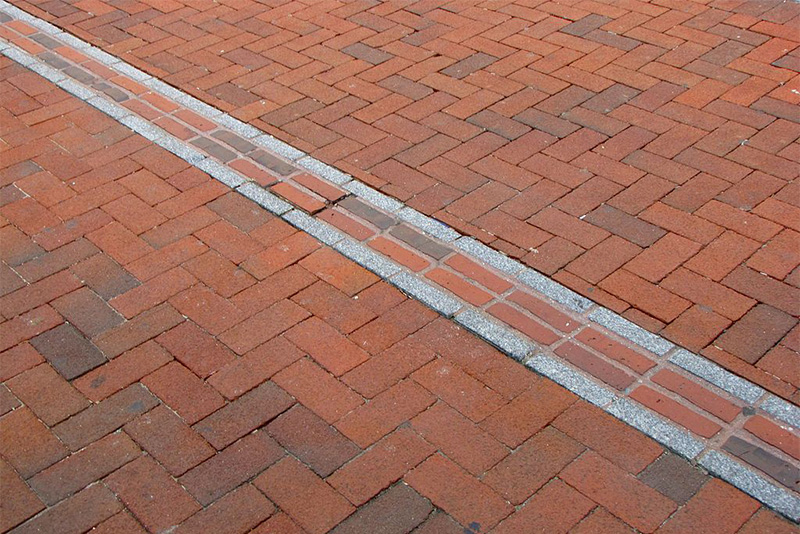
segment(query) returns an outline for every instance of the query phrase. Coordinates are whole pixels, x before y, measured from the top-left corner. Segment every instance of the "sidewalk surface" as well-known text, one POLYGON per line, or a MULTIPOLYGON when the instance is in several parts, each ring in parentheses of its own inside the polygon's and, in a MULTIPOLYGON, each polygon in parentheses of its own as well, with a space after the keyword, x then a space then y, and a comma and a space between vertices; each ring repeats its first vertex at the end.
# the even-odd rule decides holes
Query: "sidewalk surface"
MULTIPOLYGON (((619 532, 790 533, 798 526, 609 414, 511 359, 469 332, 197 168, 7 57, 0 60, 0 532, 440 533, 619 532)), ((643 3, 557 2, 178 2, 170 0, 117 3, 85 0, 17 5, 265 131, 534 268, 679 345, 655 354, 592 323, 559 302, 518 301, 506 280, 468 261, 462 282, 442 277, 433 241, 393 241, 374 209, 362 223, 343 222, 337 189, 271 156, 252 152, 253 145, 26 25, 1 15, 0 35, 75 81, 136 113, 141 121, 164 129, 354 237, 376 223, 368 245, 413 271, 425 271, 439 286, 510 325, 600 381, 689 431, 687 446, 734 455, 774 481, 752 494, 791 509, 797 502, 800 439, 786 422, 797 415, 772 394, 795 403, 798 399, 798 174, 798 5, 782 2, 643 3), (681 347, 700 353, 768 390, 680 368, 664 368, 681 347), (471 276, 491 292, 459 285, 471 276)), ((648 419, 650 436, 660 433, 658 419, 648 419)))
POLYGON ((799 270, 800 193, 794 181, 800 168, 798 54, 800 4, 788 1, 640 2, 544 1, 251 2, 222 3, 168 0, 126 3, 18 1, 13 2, 210 104, 260 128, 512 256, 646 327, 798 403, 800 366, 797 318, 800 313, 799 270))
POLYGON ((5 59, 1 62, 4 159, 0 238, 3 244, 2 403, 2 531, 21 523, 14 532, 131 532, 195 532, 258 533, 389 532, 450 533, 607 532, 795 532, 794 527, 730 485, 710 477, 641 434, 546 379, 541 378, 320 243, 31 72, 5 59))

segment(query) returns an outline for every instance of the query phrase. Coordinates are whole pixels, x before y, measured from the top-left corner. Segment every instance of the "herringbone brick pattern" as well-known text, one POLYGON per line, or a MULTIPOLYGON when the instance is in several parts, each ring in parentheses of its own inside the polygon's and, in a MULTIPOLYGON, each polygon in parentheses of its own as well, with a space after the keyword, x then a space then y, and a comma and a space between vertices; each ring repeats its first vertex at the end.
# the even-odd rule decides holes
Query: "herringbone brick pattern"
POLYGON ((632 532, 793 532, 794 527, 728 484, 709 477, 633 429, 526 369, 374 276, 175 157, 4 57, 0 62, 1 142, 0 234, 3 290, 0 302, 0 532, 99 532, 340 533, 632 532))
POLYGON ((800 196, 795 182, 800 156, 798 113, 798 3, 718 0, 712 2, 568 1, 458 1, 194 2, 171 0, 124 3, 50 0, 15 3, 219 108, 272 133, 372 185, 522 261, 626 317, 796 402, 800 366, 798 333, 800 196))

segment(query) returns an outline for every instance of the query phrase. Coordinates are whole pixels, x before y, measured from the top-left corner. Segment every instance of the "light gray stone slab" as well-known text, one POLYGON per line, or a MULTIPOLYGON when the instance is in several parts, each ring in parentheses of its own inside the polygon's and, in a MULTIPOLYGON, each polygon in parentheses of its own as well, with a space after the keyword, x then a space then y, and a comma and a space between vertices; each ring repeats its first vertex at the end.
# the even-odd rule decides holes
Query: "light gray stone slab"
POLYGON ((292 205, 288 203, 264 189, 254 182, 247 182, 236 188, 236 190, 246 197, 252 200, 272 213, 280 216, 293 209, 292 205))
POLYGON ((353 179, 350 175, 344 173, 333 167, 323 163, 316 159, 311 157, 304 157, 301 159, 297 160, 298 165, 322 177, 331 182, 341 186, 349 182, 353 179))
POLYGON ((449 295, 443 291, 421 280, 417 277, 406 272, 401 272, 388 281, 410 296, 419 300, 446 317, 451 317, 460 310, 463 306, 461 301, 449 295))
POLYGON ((694 459, 704 450, 705 446, 701 441, 693 437, 688 431, 662 419, 632 400, 625 398, 620 398, 604 409, 609 413, 643 432, 665 446, 673 450, 687 459, 694 459))
POLYGON ((571 391, 582 398, 595 405, 601 407, 605 406, 619 398, 611 390, 590 379, 558 360, 540 354, 533 357, 526 365, 537 372, 547 377, 571 391))
POLYGON ((658 355, 663 356, 676 346, 674 344, 657 335, 652 333, 611 311, 605 308, 600 307, 589 314, 589 319, 594 322, 603 326, 634 343, 658 355))
POLYGON ((532 269, 527 269, 517 275, 517 279, 553 300, 562 304, 579 313, 586 311, 593 305, 592 301, 580 295, 560 284, 532 269))
POLYGON ((396 212, 404 207, 402 203, 358 181, 354 180, 345 184, 344 188, 359 197, 376 207, 388 212, 392 213, 396 212))
POLYGON ((471 237, 461 237, 455 241, 455 245, 460 249, 475 258, 482 261, 503 272, 510 275, 515 275, 521 271, 524 267, 522 264, 494 250, 475 239, 471 237))
POLYGON ((679 349, 669 358, 670 362, 693 374, 702 378, 733 395, 751 404, 755 403, 765 392, 762 388, 746 380, 731 373, 720 366, 708 360, 683 349, 679 349))
POLYGON ((294 226, 302 230, 316 238, 327 245, 332 246, 346 238, 345 235, 324 222, 314 218, 303 212, 295 209, 286 213, 283 218, 294 226))
POLYGON ((416 227, 424 232, 445 242, 452 242, 462 236, 459 233, 446 225, 421 213, 414 209, 409 207, 405 207, 396 212, 398 217, 416 227))
POLYGON ((456 322, 481 337, 518 361, 522 361, 539 347, 514 331, 489 319, 482 313, 472 309, 468 309, 455 317, 456 322))
POLYGON ((777 418, 792 426, 796 429, 800 429, 800 408, 779 398, 774 395, 770 394, 766 400, 759 407, 777 418))
POLYGON ((376 253, 365 246, 348 239, 345 239, 335 244, 334 248, 347 257, 376 274, 383 279, 387 279, 401 271, 400 266, 394 262, 376 253))
POLYGON ((711 449, 699 460, 699 464, 711 473, 728 482, 795 522, 800 521, 800 498, 786 490, 777 486, 762 476, 723 453, 711 449))
POLYGON ((204 171, 229 187, 234 188, 246 182, 246 180, 240 175, 229 167, 209 158, 206 158, 197 164, 197 167, 204 171))

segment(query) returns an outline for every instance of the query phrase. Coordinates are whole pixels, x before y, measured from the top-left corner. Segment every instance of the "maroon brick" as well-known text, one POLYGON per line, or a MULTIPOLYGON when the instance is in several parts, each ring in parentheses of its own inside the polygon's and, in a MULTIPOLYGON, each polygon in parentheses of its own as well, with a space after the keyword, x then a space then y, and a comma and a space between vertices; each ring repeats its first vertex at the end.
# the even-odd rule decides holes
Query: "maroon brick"
POLYGON ((63 324, 32 339, 31 343, 50 363, 65 378, 70 380, 106 362, 105 358, 99 350, 73 327, 68 324, 63 324))
POLYGON ((174 357, 200 377, 205 378, 236 359, 235 355, 228 349, 190 321, 186 321, 156 338, 156 342, 167 349, 174 357))
POLYGON ((224 400, 213 388, 206 384, 180 363, 173 361, 142 379, 141 383, 156 395, 174 410, 190 425, 213 413, 224 405, 224 400))
POLYGON ((7 531, 44 509, 44 505, 8 463, 0 458, 0 473, 3 483, 0 487, 0 529, 7 531))
POLYGON ((177 534, 202 534, 210 531, 219 532, 228 532, 232 534, 241 534, 249 531, 274 513, 275 507, 264 495, 251 485, 244 485, 225 496, 207 508, 198 512, 179 525, 173 532, 177 534))

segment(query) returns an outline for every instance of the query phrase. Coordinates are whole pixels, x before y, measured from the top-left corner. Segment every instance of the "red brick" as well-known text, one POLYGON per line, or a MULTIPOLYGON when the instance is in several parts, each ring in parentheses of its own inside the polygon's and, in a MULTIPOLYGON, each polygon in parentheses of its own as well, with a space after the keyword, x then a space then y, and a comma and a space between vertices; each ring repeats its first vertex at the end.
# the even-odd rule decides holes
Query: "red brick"
POLYGON ((659 531, 665 534, 683 532, 687 529, 712 529, 722 532, 733 532, 738 530, 752 515, 760 507, 757 502, 729 485, 717 479, 711 479, 686 505, 667 521, 659 531))
POLYGON ((711 201, 696 211, 697 215, 757 241, 765 242, 779 233, 781 229, 779 225, 751 213, 747 213, 721 202, 711 201))
POLYGON ((554 421, 553 426, 616 464, 627 471, 635 474, 640 472, 657 458, 664 451, 655 442, 633 428, 628 426, 597 408, 585 403, 577 403, 554 421))
POLYGON ((306 532, 294 522, 284 512, 279 512, 253 530, 252 534, 306 534, 306 532))
POLYGON ((177 362, 172 362, 141 380, 142 384, 159 397, 177 413, 189 424, 193 424, 222 407, 225 402, 216 391, 206 384, 184 366, 177 362))
POLYGON ((92 338, 122 323, 125 319, 89 288, 81 288, 52 302, 53 306, 73 325, 79 329, 85 336, 92 338))
POLYGON ((265 382, 199 422, 194 427, 206 440, 219 450, 229 445, 239 438, 261 426, 293 405, 294 401, 286 392, 272 382, 265 382))
POLYGON ((488 388, 482 383, 448 362, 439 359, 430 363, 413 374, 412 378, 420 384, 476 423, 481 421, 505 404, 503 397, 488 388))
POLYGON ((187 321, 158 337, 156 341, 170 352, 177 359, 201 378, 205 378, 214 373, 227 364, 235 360, 235 355, 229 350, 191 322, 187 321))
POLYGON ((88 234, 85 236, 109 256, 122 265, 133 261, 149 253, 153 250, 146 242, 116 222, 112 222, 99 229, 88 234))
POLYGON ((357 330, 350 335, 351 340, 372 354, 377 354, 422 327, 436 318, 436 313, 418 302, 409 299, 384 312, 381 316, 357 330))
POLYGON ((584 249, 561 237, 555 237, 538 246, 528 254, 523 257, 524 263, 545 274, 553 274, 582 254, 584 249))
POLYGON ((690 350, 698 351, 709 344, 731 324, 730 320, 715 313, 703 305, 694 305, 679 316, 663 329, 660 334, 670 340, 690 350))
POLYGON ((690 306, 690 302, 664 289, 660 286, 656 286, 639 277, 622 270, 613 273, 600 283, 600 287, 629 302, 643 311, 661 320, 671 321, 690 306))
POLYGON ((233 262, 238 264, 246 259, 262 250, 263 246, 248 235, 226 221, 218 221, 218 222, 204 228, 194 234, 209 246, 226 257, 233 262))
POLYGON ((560 480, 554 480, 539 491, 521 508, 516 513, 505 520, 493 531, 499 534, 508 534, 528 532, 565 532, 577 523, 595 506, 594 502, 560 480))
POLYGON ((783 428, 759 415, 748 418, 744 425, 744 429, 767 443, 776 447, 788 454, 796 458, 800 457, 800 439, 789 430, 783 428))
POLYGON ((27 285, 16 291, 0 298, 0 306, 5 316, 11 318, 49 302, 80 287, 81 283, 70 271, 62 271, 56 274, 41 280, 31 285, 27 285))
POLYGON ((460 254, 455 254, 446 260, 446 264, 450 267, 494 292, 499 294, 503 293, 512 287, 512 284, 480 265, 472 261, 460 254))
POLYGON ((718 282, 736 267, 760 248, 760 243, 756 242, 731 231, 726 231, 721 235, 702 249, 699 253, 686 262, 685 267, 706 277, 718 282))
MULTIPOLYGON (((186 190, 176 196, 170 198, 156 205, 156 209, 170 219, 177 217, 205 204, 228 192, 228 188, 223 184, 214 180, 210 180, 186 190)), ((170 183, 177 186, 173 178, 170 183)))
POLYGON ((149 310, 111 330, 105 332, 93 340, 94 344, 109 358, 113 358, 129 350, 175 326, 185 319, 168 304, 163 304, 153 309, 149 310))
POLYGON ((418 272, 428 267, 430 263, 420 256, 404 247, 399 245, 393 241, 382 236, 378 236, 368 242, 369 246, 401 264, 404 265, 414 271, 418 272))
MULTIPOLYGON (((14 268, 16 273, 24 278, 27 282, 32 283, 54 274, 99 252, 91 243, 84 239, 79 239, 14 268)), ((13 289, 8 285, 4 284, 3 289, 5 293, 10 293, 13 289)))
POLYGON ((281 196, 294 205, 310 214, 314 214, 325 208, 325 203, 293 186, 288 183, 282 182, 271 187, 271 191, 281 196))
POLYGON ((103 210, 113 217, 136 235, 138 235, 168 220, 160 213, 141 200, 133 194, 130 194, 119 198, 103 206, 103 210))
POLYGON ((275 507, 264 495, 251 485, 245 485, 225 496, 206 509, 200 511, 181 524, 174 532, 178 534, 201 533, 211 531, 225 531, 234 534, 247 532, 267 518, 275 511, 275 507))
POLYGON ((691 298, 696 303, 710 307, 718 313, 730 319, 735 320, 739 319, 756 302, 721 285, 703 278, 685 269, 678 269, 662 282, 662 286, 669 290, 687 298, 691 298))
POLYGON ((28 478, 45 468, 64 458, 67 454, 67 450, 54 434, 26 407, 22 407, 8 414, 0 420, 0 450, 4 459, 10 463, 23 478, 28 478))
POLYGON ((336 331, 331 326, 315 317, 313 317, 285 332, 285 337, 336 376, 340 376, 368 359, 368 354, 336 331))
POLYGON ((649 408, 674 421, 696 434, 709 439, 722 429, 719 425, 700 415, 676 401, 644 385, 637 388, 630 393, 630 398, 642 403, 649 408))
POLYGON ((156 248, 160 248, 176 241, 193 233, 211 224, 219 219, 217 215, 209 209, 204 206, 200 206, 166 222, 163 224, 141 235, 144 240, 152 246, 156 248))
POLYGON ((0 459, 0 475, 4 482, 0 491, 0 525, 0 529, 7 531, 43 509, 44 505, 39 499, 8 463, 0 459))
POLYGON ((612 359, 616 360, 637 372, 643 374, 655 365, 652 359, 621 344, 607 337, 596 330, 591 328, 587 328, 580 332, 575 338, 585 344, 612 359))
POLYGON ((321 534, 328 531, 355 510, 345 499, 307 468, 292 458, 287 458, 269 469, 255 480, 255 485, 305 529, 314 534, 321 534))
POLYGON ((652 381, 681 396, 710 413, 729 423, 740 413, 741 409, 737 406, 713 393, 707 389, 673 371, 663 368, 651 377, 652 381))
POLYGON ((481 422, 480 427, 511 448, 515 448, 552 421, 575 401, 575 397, 564 389, 551 382, 545 381, 540 381, 481 422))
POLYGON ((23 343, 1 353, 0 354, 0 381, 5 381, 37 365, 46 361, 29 343, 23 343))
POLYGON ((303 356, 293 345, 280 336, 263 344, 242 356, 232 361, 217 371, 208 379, 208 383, 227 398, 233 400, 269 378, 274 374, 303 356))
POLYGON ((627 525, 607 511, 605 508, 598 507, 574 528, 570 532, 573 534, 632 534, 634 531, 627 525))
POLYGON ((114 491, 137 518, 151 531, 162 531, 175 526, 201 508, 196 501, 153 460, 146 457, 142 457, 117 471, 106 479, 106 484, 114 491))
POLYGON ((625 265, 626 269, 652 282, 657 282, 694 255, 702 248, 699 244, 672 233, 668 233, 625 265))
POLYGON ((214 455, 214 449, 175 414, 169 409, 162 405, 142 415, 125 425, 124 430, 145 450, 167 469, 174 476, 178 476, 210 457, 214 455))
MULTIPOLYGON (((256 283, 256 279, 243 269, 214 251, 210 251, 202 255, 194 258, 183 264, 184 268, 201 281, 213 289, 222 297, 228 298, 234 295, 256 283)), ((195 315, 208 317, 208 313, 200 309, 195 309, 195 315)), ((213 319, 210 323, 214 323, 213 319)))
POLYGON ((401 424, 411 419, 436 401, 424 388, 411 381, 404 381, 386 390, 375 397, 370 403, 360 406, 340 419, 335 425, 337 429, 361 447, 365 448, 380 439, 401 424))
POLYGON ((203 505, 207 506, 238 486, 253 478, 259 473, 282 458, 286 452, 264 431, 258 431, 248 435, 184 474, 179 480, 180 484, 203 505))
POLYGON ((188 288, 195 282, 195 278, 182 268, 178 267, 155 277, 141 285, 122 294, 111 300, 110 304, 125 317, 129 319, 162 303, 174 295, 188 288))
POLYGON ((328 373, 308 359, 302 359, 278 373, 273 379, 276 383, 329 423, 335 422, 363 403, 362 398, 328 373))
POLYGON ((603 382, 619 390, 623 391, 635 381, 635 377, 632 375, 573 343, 568 342, 559 346, 555 352, 562 357, 571 363, 597 377, 603 382))
POLYGON ((310 315, 307 311, 288 300, 282 300, 268 308, 256 314, 221 334, 218 339, 227 345, 239 355, 243 354, 290 328, 310 315))
POLYGON ((336 489, 356 506, 362 505, 400 478, 429 456, 435 452, 435 448, 410 429, 399 429, 377 443, 366 452, 343 467, 327 479, 328 483, 336 489))
POLYGON ((146 281, 207 251, 207 247, 194 236, 187 236, 167 245, 135 261, 126 266, 128 271, 142 281, 146 281))
POLYGON ((594 452, 590 451, 565 469, 559 476, 566 482, 606 508, 629 524, 643 532, 652 532, 675 511, 676 506, 673 502, 637 480, 631 475, 618 468, 594 452))
POLYGON ((152 206, 180 193, 179 191, 154 174, 145 169, 141 170, 121 178, 117 181, 123 186, 149 205, 152 206))
POLYGON ((6 384, 16 397, 35 413, 37 417, 47 425, 51 426, 84 409, 90 403, 81 394, 48 365, 39 365, 11 379, 6 384))
POLYGON ((761 510, 751 517, 745 524, 739 532, 742 534, 789 534, 795 530, 795 526, 768 509, 762 507, 761 510))
POLYGON ((34 476, 28 482, 46 504, 51 506, 95 481, 100 479, 140 456, 141 452, 134 442, 125 434, 121 432, 117 432, 92 443, 80 451, 55 464, 34 476))
POLYGON ((800 293, 796 288, 763 275, 744 266, 740 266, 722 280, 723 284, 737 291, 795 316, 800 315, 800 301, 798 297, 800 293))
POLYGON ((489 488, 462 470, 456 465, 441 455, 433 455, 405 477, 406 482, 424 496, 430 499, 434 505, 442 509, 463 524, 477 523, 488 530, 513 511, 513 508, 489 488))
POLYGON ((524 314, 518 310, 504 303, 497 303, 488 308, 487 311, 499 319, 520 331, 532 339, 546 345, 549 345, 560 339, 560 336, 524 314))
POLYGON ((483 482, 488 485, 513 504, 519 505, 555 476, 584 450, 583 446, 551 427, 547 427, 517 448, 513 454, 508 456, 491 469, 483 478, 483 482))
POLYGON ((361 300, 350 298, 346 295, 325 282, 320 281, 294 295, 291 299, 308 310, 313 314, 346 335, 375 318, 375 314, 366 307, 361 300))
POLYGON ((55 532, 67 526, 77 532, 89 531, 93 527, 119 512, 123 507, 111 490, 100 482, 92 485, 58 504, 46 510, 15 530, 20 534, 32 534, 40 532, 55 532))
POLYGON ((361 241, 375 235, 375 231, 364 225, 348 215, 337 210, 333 209, 325 209, 316 216, 361 241))
MULTIPOLYGON (((320 247, 319 242, 309 235, 302 232, 298 232, 250 258, 241 266, 260 280, 304 258, 320 247)), ((300 264, 307 268, 308 263, 304 262, 300 264)))
POLYGON ((478 287, 462 278, 458 275, 440 268, 436 268, 427 272, 425 276, 470 303, 476 306, 481 306, 492 300, 493 296, 478 287))
POLYGON ((360 449, 353 443, 343 436, 326 422, 301 405, 296 405, 270 423, 267 428, 271 435, 281 443, 285 448, 310 467, 321 477, 326 477, 359 453, 360 449))
POLYGON ((800 262, 800 257, 797 252, 796 244, 800 238, 800 234, 789 229, 785 229, 779 234, 767 242, 766 246, 757 251, 746 264, 751 268, 780 280, 784 279, 800 262))

